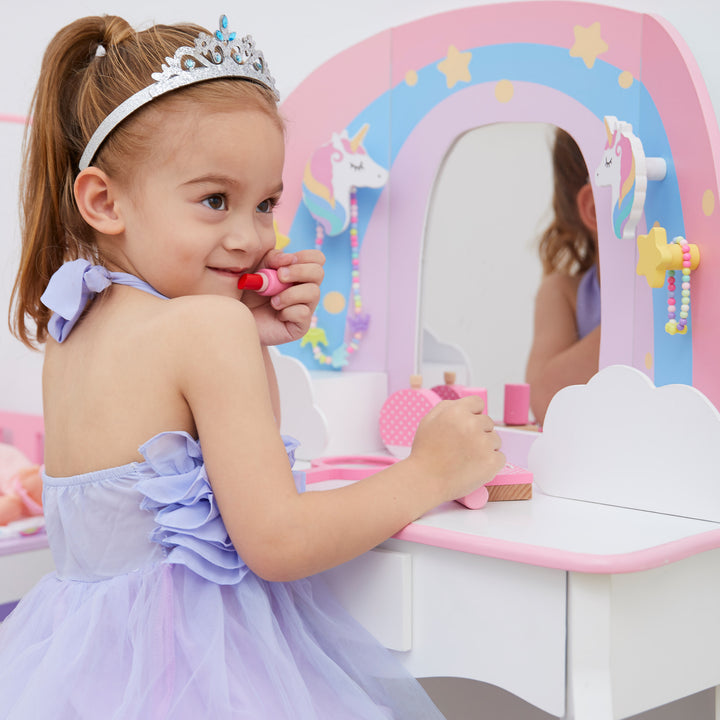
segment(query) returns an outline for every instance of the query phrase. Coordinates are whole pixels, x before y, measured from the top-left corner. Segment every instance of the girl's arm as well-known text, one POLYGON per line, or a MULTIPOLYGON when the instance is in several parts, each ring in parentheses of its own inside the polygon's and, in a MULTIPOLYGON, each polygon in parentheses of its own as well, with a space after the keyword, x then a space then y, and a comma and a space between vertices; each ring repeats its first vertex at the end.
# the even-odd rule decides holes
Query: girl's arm
POLYGON ((266 375, 271 406, 278 429, 281 424, 281 409, 278 384, 274 366, 267 347, 262 345, 261 351, 263 357, 265 372, 266 375))
POLYGON ((535 419, 542 425, 550 401, 559 390, 569 385, 586 383, 598 370, 600 335, 599 326, 582 339, 578 339, 575 313, 578 278, 554 274, 546 277, 538 290, 535 306, 534 335, 526 371, 526 381, 531 385, 530 402, 535 419))
POLYGON ((346 561, 374 547, 437 504, 467 494, 492 478, 506 459, 498 450, 500 442, 477 397, 440 404, 422 422, 409 458, 361 482, 335 490, 297 493, 285 451, 274 420, 257 327, 246 306, 223 297, 202 297, 180 305, 184 310, 180 326, 192 331, 195 342, 180 344, 177 383, 193 414, 203 450, 206 467, 228 532, 241 557, 255 573, 269 580, 287 580, 307 576, 346 561))

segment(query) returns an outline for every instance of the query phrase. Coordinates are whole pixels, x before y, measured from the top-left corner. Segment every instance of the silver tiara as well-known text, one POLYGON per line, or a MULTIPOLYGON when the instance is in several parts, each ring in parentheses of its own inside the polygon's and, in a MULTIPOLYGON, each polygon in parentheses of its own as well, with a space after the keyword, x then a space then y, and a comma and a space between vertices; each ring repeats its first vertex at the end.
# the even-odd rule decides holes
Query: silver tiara
POLYGON ((131 114, 144 105, 161 95, 191 84, 218 78, 242 78, 256 81, 271 90, 278 101, 279 94, 261 51, 256 50, 254 41, 249 34, 236 41, 236 32, 228 32, 228 21, 226 15, 221 15, 218 30, 212 35, 201 32, 196 39, 193 47, 185 46, 178 48, 172 58, 167 57, 159 72, 152 73, 153 83, 128 98, 110 113, 95 130, 82 155, 78 166, 81 171, 89 166, 101 144, 116 127, 131 114))

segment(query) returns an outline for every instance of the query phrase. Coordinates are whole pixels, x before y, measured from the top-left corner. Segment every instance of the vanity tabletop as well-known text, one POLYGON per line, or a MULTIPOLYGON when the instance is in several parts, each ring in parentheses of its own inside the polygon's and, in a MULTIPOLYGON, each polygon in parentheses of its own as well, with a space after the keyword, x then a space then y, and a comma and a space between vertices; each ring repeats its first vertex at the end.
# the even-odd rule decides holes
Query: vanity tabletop
POLYGON ((720 523, 548 496, 535 487, 532 499, 523 501, 491 502, 479 510, 469 510, 456 503, 447 503, 435 509, 401 531, 395 537, 472 553, 530 564, 588 573, 612 573, 635 572, 661 566, 704 551, 720 547, 720 523))
MULTIPOLYGON (((662 566, 705 551, 720 547, 720 523, 556 497, 545 495, 535 486, 531 500, 491 502, 479 510, 468 509, 455 502, 446 503, 434 509, 396 534, 397 539, 527 564, 578 572, 607 574, 636 572, 662 566)), ((309 485, 307 489, 322 490, 348 483, 345 481, 325 481, 309 485)))

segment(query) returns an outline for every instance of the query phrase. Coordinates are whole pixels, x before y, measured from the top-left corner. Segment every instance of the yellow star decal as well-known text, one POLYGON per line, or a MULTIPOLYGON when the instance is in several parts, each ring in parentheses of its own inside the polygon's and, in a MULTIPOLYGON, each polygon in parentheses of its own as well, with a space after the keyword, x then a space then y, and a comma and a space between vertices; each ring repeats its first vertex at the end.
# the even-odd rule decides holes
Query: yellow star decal
POLYGON ((448 89, 454 87, 457 82, 471 82, 471 75, 469 71, 469 64, 472 56, 472 52, 461 52, 451 45, 448 49, 447 57, 438 63, 437 67, 440 72, 445 75, 448 89))
POLYGON ((600 34, 600 22, 595 22, 587 28, 579 25, 574 26, 575 43, 570 50, 570 56, 582 58, 588 69, 592 68, 598 55, 602 54, 608 50, 608 45, 605 43, 600 34))
POLYGON ((276 242, 275 244, 275 248, 280 250, 286 247, 290 242, 290 237, 282 233, 279 229, 275 220, 273 222, 273 226, 275 233, 276 242))

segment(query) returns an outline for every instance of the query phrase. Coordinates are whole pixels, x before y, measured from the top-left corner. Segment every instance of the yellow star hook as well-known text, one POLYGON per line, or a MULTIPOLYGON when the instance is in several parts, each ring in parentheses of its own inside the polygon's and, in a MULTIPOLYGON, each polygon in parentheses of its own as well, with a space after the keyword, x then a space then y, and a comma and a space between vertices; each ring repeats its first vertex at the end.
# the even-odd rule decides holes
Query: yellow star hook
MULTIPOLYGON (((650 288, 659 288, 663 286, 667 270, 682 270, 682 248, 675 242, 668 244, 666 230, 659 226, 655 226, 645 235, 639 235, 637 239, 638 253, 638 260, 636 271, 638 275, 644 275, 650 288)), ((689 244, 691 259, 691 270, 696 269, 699 263, 700 257, 697 245, 689 244)))

